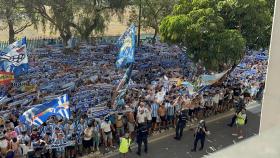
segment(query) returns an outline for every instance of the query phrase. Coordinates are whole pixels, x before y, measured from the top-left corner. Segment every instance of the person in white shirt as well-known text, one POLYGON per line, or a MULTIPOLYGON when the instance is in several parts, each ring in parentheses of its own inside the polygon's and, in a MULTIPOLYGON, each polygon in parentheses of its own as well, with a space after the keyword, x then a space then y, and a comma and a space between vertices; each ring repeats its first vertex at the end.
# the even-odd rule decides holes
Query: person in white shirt
POLYGON ((111 125, 111 121, 110 123, 108 116, 107 118, 106 116, 105 121, 104 120, 101 124, 101 129, 104 142, 106 148, 104 149, 107 150, 108 150, 108 147, 111 147, 113 145, 112 142, 112 130, 114 130, 113 126, 111 125))
POLYGON ((151 129, 152 125, 152 110, 150 105, 148 105, 146 111, 147 122, 147 126, 149 131, 149 134, 151 134, 151 131, 152 127, 151 129))
POLYGON ((137 113, 140 113, 142 111, 146 112, 145 104, 142 102, 140 102, 139 107, 137 109, 137 113))
POLYGON ((219 93, 216 93, 219 91, 217 91, 213 98, 213 105, 215 114, 216 114, 218 110, 218 106, 220 98, 218 97, 220 97, 219 93))
POLYGON ((138 111, 137 115, 136 119, 137 117, 137 122, 138 124, 142 124, 146 122, 147 118, 146 111, 145 113, 145 108, 143 108, 145 107, 141 108, 139 112, 138 111))

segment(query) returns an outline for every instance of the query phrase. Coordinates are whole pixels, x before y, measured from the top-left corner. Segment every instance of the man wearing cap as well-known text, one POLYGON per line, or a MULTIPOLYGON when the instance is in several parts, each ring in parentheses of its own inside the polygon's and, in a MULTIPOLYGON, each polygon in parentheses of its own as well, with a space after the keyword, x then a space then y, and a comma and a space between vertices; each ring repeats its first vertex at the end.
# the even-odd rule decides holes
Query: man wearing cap
POLYGON ((112 134, 112 130, 114 130, 113 126, 112 126, 111 122, 110 122, 108 117, 107 117, 104 119, 106 120, 101 123, 101 127, 102 135, 104 140, 105 146, 106 147, 105 150, 109 150, 109 148, 107 147, 111 147, 113 145, 112 142, 113 137, 112 134))
POLYGON ((176 137, 175 135, 174 139, 179 140, 180 140, 183 134, 183 129, 185 128, 187 119, 186 111, 180 111, 179 114, 177 123, 176 128, 176 137))
POLYGON ((199 150, 203 150, 205 140, 205 136, 211 133, 207 130, 205 123, 205 121, 204 120, 200 120, 199 124, 196 130, 195 131, 194 138, 195 136, 194 145, 194 146, 192 150, 190 151, 195 152, 196 152, 197 144, 200 139, 201 144, 201 148, 200 146, 199 150))

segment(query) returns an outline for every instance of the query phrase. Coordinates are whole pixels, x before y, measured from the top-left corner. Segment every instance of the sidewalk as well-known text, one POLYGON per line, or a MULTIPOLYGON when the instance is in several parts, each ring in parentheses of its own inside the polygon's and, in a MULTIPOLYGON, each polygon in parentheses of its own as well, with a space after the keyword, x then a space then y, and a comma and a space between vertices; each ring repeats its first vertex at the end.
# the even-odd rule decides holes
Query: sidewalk
MULTIPOLYGON (((107 153, 103 154, 105 150, 102 148, 100 148, 100 154, 97 154, 95 153, 84 156, 81 158, 109 158, 118 155, 118 149, 111 151, 107 153)), ((175 129, 171 128, 173 129, 166 130, 165 132, 157 134, 157 135, 150 136, 148 141, 150 141, 147 143, 152 143, 168 137, 176 135, 175 134, 175 129)), ((230 111, 223 113, 215 115, 205 119, 207 123, 214 122, 218 120, 223 118, 228 117, 234 114, 234 110, 230 110, 230 111)), ((193 124, 188 124, 186 128, 185 127, 184 132, 190 130, 191 130, 197 126, 198 121, 197 121, 193 124)), ((132 150, 136 148, 137 146, 138 145, 134 143, 131 148, 132 150)))
MULTIPOLYGON (((206 122, 211 131, 215 129, 224 128, 230 128, 228 127, 227 127, 225 122, 229 122, 235 111, 232 108, 230 111, 223 113, 215 115, 205 119, 206 122)), ((175 136, 175 129, 169 129, 162 133, 160 133, 156 135, 150 136, 148 142, 150 146, 158 146, 157 144, 162 144, 160 143, 158 142, 165 141, 165 143, 161 143, 163 144, 169 144, 169 141, 173 141, 173 136, 175 136)), ((106 158, 117 157, 119 153, 118 154, 118 149, 116 149, 104 154, 104 149, 102 148, 100 149, 101 153, 102 154, 92 154, 84 156, 83 158, 106 158)), ((190 132, 192 133, 194 128, 197 126, 198 121, 192 124, 188 124, 186 128, 184 130, 185 139, 193 139, 191 138, 187 138, 190 132)), ((256 115, 249 112, 249 122, 250 126, 254 126, 255 123, 259 121, 257 119, 258 115, 254 116, 251 115, 256 115)), ((254 102, 253 102, 248 105, 247 104, 247 109, 250 109, 261 105, 257 105, 260 103, 254 102)), ((232 144, 236 143, 238 140, 229 140, 224 138, 226 146, 232 144)), ((256 132, 257 130, 258 132, 258 127, 251 127, 248 130, 256 132)), ((133 144, 131 148, 134 152, 137 147, 137 144, 133 144)), ((210 153, 211 149, 216 150, 218 149, 214 148, 210 148, 210 151, 205 151, 210 153)), ((218 133, 213 133, 211 137, 215 137, 213 135, 217 134, 222 135, 218 133)), ((228 134, 230 135, 225 137, 231 137, 231 133, 228 134)), ((222 138, 226 136, 218 136, 222 138)), ((231 128, 230 131, 231 131, 235 128, 231 128)), ((226 132, 222 132, 223 135, 226 132)), ((212 141, 208 140, 206 140, 210 142, 212 141)), ((132 156, 135 157, 136 155, 132 156)), ((252 135, 254 134, 249 134, 252 135)))

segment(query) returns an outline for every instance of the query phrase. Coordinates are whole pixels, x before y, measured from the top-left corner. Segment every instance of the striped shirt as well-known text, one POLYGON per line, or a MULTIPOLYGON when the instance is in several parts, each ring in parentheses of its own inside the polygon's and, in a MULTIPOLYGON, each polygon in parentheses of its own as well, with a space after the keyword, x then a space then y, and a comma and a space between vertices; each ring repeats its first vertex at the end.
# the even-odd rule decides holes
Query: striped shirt
POLYGON ((56 145, 61 147, 57 147, 56 150, 55 148, 56 152, 64 152, 65 150, 65 146, 62 145, 66 143, 66 141, 63 137, 63 139, 55 139, 53 143, 51 144, 56 145))
POLYGON ((27 126, 23 125, 21 126, 19 125, 15 127, 15 130, 18 135, 19 135, 24 131, 26 131, 27 133, 28 128, 27 130, 27 126))
POLYGON ((158 115, 158 113, 159 105, 155 103, 154 103, 151 105, 152 113, 151 112, 152 117, 157 117, 158 115))
POLYGON ((175 110, 177 113, 180 109, 181 110, 182 107, 181 104, 176 104, 175 106, 175 110))
POLYGON ((170 116, 174 116, 175 112, 175 107, 173 106, 169 103, 165 103, 165 106, 167 110, 167 115, 170 116))

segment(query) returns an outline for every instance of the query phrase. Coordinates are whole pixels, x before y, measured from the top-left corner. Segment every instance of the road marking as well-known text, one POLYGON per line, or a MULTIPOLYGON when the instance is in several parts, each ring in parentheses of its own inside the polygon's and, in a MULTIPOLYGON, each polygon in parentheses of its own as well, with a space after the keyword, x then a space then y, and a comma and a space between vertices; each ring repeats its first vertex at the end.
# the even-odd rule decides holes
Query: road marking
POLYGON ((211 143, 214 142, 208 139, 206 140, 211 143))
POLYGON ((217 150, 215 148, 211 146, 212 147, 209 147, 213 152, 217 150))

